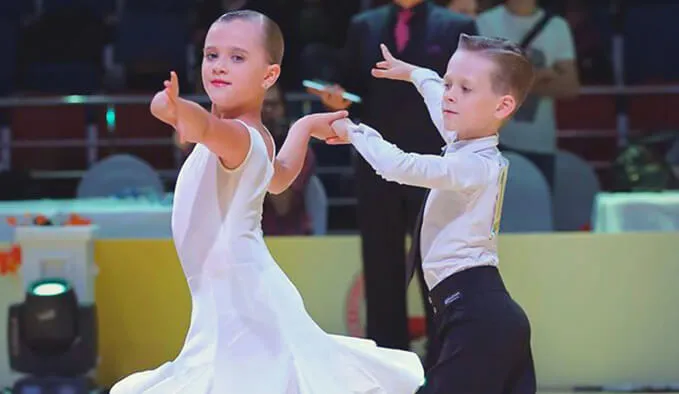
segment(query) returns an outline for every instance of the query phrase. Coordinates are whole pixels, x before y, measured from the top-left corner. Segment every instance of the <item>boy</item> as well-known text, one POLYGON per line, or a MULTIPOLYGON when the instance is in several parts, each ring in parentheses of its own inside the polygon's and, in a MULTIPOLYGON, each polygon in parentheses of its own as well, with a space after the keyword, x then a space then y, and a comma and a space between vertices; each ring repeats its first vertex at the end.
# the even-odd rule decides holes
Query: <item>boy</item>
POLYGON ((520 306, 509 295, 498 272, 497 239, 508 163, 497 149, 499 129, 521 105, 533 81, 533 68, 520 49, 509 41, 476 36, 461 35, 457 50, 451 58, 443 81, 433 72, 419 68, 394 58, 383 45, 384 60, 378 63, 371 73, 376 77, 413 82, 423 96, 433 121, 446 143, 443 157, 406 153, 384 140, 378 132, 363 124, 357 126, 345 119, 332 123, 336 136, 328 140, 329 144, 351 143, 379 175, 390 181, 432 189, 426 201, 421 230, 415 235, 414 246, 420 249, 425 277, 436 316, 440 351, 437 363, 427 372, 427 382, 418 393, 455 394, 536 393, 536 386, 530 344, 530 328, 528 320, 520 306))

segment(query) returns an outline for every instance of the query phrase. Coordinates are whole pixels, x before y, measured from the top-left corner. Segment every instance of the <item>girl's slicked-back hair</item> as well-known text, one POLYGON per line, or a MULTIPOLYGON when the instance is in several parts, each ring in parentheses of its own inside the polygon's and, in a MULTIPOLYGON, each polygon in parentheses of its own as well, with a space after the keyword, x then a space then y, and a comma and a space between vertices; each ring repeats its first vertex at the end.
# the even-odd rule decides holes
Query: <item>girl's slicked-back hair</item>
POLYGON ((236 10, 224 14, 218 18, 217 22, 227 23, 236 20, 244 20, 258 23, 262 27, 263 39, 263 43, 271 64, 276 64, 281 65, 284 53, 284 39, 280 28, 277 23, 267 16, 259 12, 250 10, 236 10))

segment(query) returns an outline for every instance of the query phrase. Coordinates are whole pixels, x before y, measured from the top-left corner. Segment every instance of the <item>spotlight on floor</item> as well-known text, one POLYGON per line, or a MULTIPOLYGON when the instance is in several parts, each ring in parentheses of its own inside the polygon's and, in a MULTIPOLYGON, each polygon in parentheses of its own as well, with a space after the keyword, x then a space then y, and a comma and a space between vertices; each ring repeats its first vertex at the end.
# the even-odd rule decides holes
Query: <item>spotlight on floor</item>
POLYGON ((59 278, 44 278, 34 282, 29 286, 23 303, 10 306, 8 317, 8 343, 11 369, 28 375, 15 382, 13 394, 88 394, 94 385, 88 373, 97 366, 97 338, 96 309, 94 305, 79 305, 77 297, 71 285, 66 280, 59 278))

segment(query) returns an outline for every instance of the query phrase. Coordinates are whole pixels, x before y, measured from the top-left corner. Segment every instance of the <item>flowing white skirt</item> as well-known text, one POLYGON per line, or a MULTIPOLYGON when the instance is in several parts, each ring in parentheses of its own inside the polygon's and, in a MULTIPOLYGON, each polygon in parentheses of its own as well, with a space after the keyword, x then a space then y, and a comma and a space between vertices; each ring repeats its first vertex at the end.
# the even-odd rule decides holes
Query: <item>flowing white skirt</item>
POLYGON ((153 370, 133 374, 117 383, 112 389, 111 394, 369 394, 414 394, 424 381, 424 372, 419 357, 414 353, 377 347, 374 342, 361 339, 330 335, 321 330, 308 314, 297 290, 271 258, 260 263, 226 264, 218 270, 207 270, 202 274, 189 279, 193 305, 191 324, 184 347, 176 359, 153 370))

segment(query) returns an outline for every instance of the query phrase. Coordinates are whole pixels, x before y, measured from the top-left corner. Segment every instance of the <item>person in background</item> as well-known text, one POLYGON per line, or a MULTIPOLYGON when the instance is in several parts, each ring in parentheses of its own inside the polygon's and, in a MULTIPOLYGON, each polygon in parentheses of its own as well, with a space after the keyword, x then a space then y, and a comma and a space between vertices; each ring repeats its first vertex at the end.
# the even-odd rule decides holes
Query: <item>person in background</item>
MULTIPOLYGON (((555 118, 554 101, 558 99, 575 97, 579 91, 580 85, 573 37, 569 25, 565 19, 556 15, 547 14, 549 18, 542 28, 524 47, 536 69, 536 77, 531 93, 514 117, 504 126, 500 136, 501 149, 507 151, 515 151, 533 162, 540 170, 552 190, 554 186, 555 158, 557 150, 557 127, 555 118)), ((502 4, 481 13, 476 20, 480 35, 505 38, 520 44, 532 29, 541 22, 548 11, 538 6, 537 0, 508 0, 502 4)))
POLYGON ((478 5, 477 0, 449 0, 447 7, 452 11, 469 16, 469 17, 476 18, 478 11, 478 5))
MULTIPOLYGON (((301 172, 289 188, 280 194, 267 194, 265 199, 262 223, 264 235, 311 235, 311 223, 306 209, 305 192, 310 179, 315 171, 315 157, 312 150, 308 148, 301 172)), ((273 136, 277 151, 279 150, 285 140, 290 125, 286 113, 285 96, 280 85, 275 85, 267 91, 262 111, 262 121, 273 136)))
MULTIPOLYGON (((343 89, 362 97, 362 104, 353 109, 352 115, 380 130, 386 138, 408 151, 420 153, 439 153, 442 144, 418 93, 404 84, 371 77, 371 69, 381 57, 380 43, 384 43, 391 51, 405 61, 420 64, 441 74, 445 72, 448 60, 457 48, 458 38, 461 33, 476 34, 476 28, 472 19, 425 0, 394 0, 390 3, 356 15, 350 23, 341 63, 339 85, 323 91, 310 91, 319 96, 326 107, 336 110, 349 108, 350 102, 342 98, 343 89)), ((410 346, 405 282, 406 253, 405 240, 407 234, 411 234, 426 191, 419 187, 390 183, 379 177, 363 158, 356 160, 355 175, 357 190, 357 214, 362 246, 363 274, 366 302, 366 335, 380 346, 407 350, 410 346)), ((432 309, 428 302, 424 302, 427 319, 429 341, 425 365, 432 365, 437 355, 430 350, 438 348, 430 341, 435 338, 432 309)), ((420 268, 418 274, 421 291, 426 289, 420 268)))

